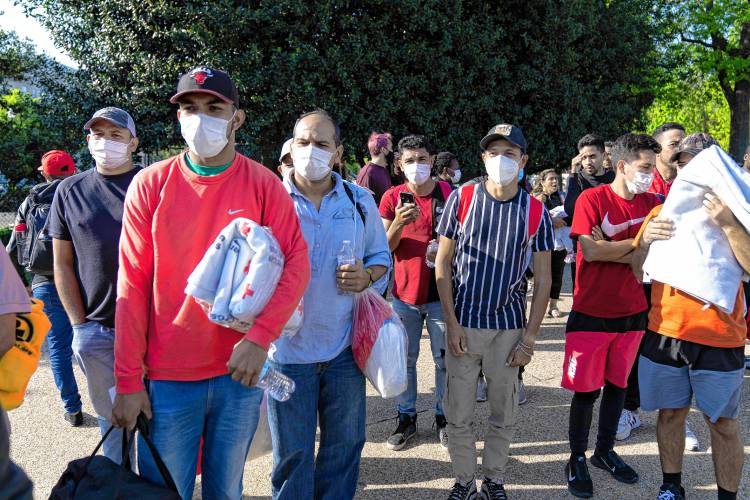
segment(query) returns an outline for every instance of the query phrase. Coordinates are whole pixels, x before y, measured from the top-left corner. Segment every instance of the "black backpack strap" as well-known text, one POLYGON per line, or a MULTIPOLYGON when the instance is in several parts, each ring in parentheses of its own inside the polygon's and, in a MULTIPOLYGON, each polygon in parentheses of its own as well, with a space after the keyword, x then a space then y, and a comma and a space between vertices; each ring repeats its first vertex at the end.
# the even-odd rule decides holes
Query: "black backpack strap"
POLYGON ((364 225, 366 222, 366 220, 364 212, 360 204, 357 202, 355 200, 353 192, 347 182, 342 180, 342 184, 347 196, 355 207, 364 225))
POLYGON ((441 186, 439 181, 435 183, 435 186, 432 193, 432 238, 437 240, 437 234, 436 230, 443 211, 446 200, 441 186))

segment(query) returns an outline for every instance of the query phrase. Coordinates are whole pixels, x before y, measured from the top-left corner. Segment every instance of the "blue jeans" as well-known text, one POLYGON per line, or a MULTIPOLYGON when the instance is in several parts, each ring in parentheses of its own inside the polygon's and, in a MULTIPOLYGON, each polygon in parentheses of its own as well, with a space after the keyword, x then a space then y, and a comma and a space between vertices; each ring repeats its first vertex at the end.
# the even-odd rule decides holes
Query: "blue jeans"
POLYGON ((269 361, 270 366, 295 380, 296 391, 287 402, 279 402, 273 399, 268 399, 268 414, 273 443, 274 468, 271 475, 273 500, 344 500, 353 498, 356 490, 361 454, 366 437, 365 378, 353 359, 351 348, 348 348, 330 362, 305 364, 282 364, 269 361), (320 442, 317 459, 314 454, 318 419, 320 419, 320 442))
POLYGON ((398 412, 414 416, 416 415, 417 384, 416 369, 417 360, 419 356, 423 324, 426 323, 430 341, 432 355, 435 366, 435 415, 444 415, 443 406, 443 399, 445 388, 446 370, 445 366, 446 330, 441 303, 434 302, 416 306, 406 303, 394 298, 393 303, 393 309, 398 315, 405 328, 408 339, 408 346, 407 369, 408 385, 406 391, 397 398, 398 412))
MULTIPOLYGON (((111 420, 113 401, 110 392, 115 387, 114 366, 114 329, 106 327, 95 321, 89 321, 82 324, 73 326, 73 339, 72 348, 79 365, 84 373, 88 384, 88 390, 92 405, 96 413, 101 434, 104 435, 111 425, 111 420)), ((104 455, 119 464, 122 457, 122 433, 113 431, 104 443, 102 448, 104 455)))
POLYGON ((44 311, 51 323, 51 327, 45 339, 49 354, 49 360, 55 383, 65 407, 65 411, 70 414, 78 413, 82 407, 81 400, 73 370, 73 352, 72 347, 73 331, 66 313, 63 307, 54 283, 48 282, 35 286, 32 291, 32 295, 44 303, 44 311))
MULTIPOLYGON (((204 439, 202 451, 202 497, 206 499, 240 499, 242 495, 242 479, 247 454, 258 423, 263 392, 256 388, 248 388, 232 380, 228 374, 210 379, 190 382, 149 380, 148 389, 153 417, 149 423, 150 437, 172 476, 183 499, 192 499, 195 482, 200 440, 204 439)), ((157 484, 165 484, 145 442, 139 437, 138 450, 139 473, 145 478, 157 484)))

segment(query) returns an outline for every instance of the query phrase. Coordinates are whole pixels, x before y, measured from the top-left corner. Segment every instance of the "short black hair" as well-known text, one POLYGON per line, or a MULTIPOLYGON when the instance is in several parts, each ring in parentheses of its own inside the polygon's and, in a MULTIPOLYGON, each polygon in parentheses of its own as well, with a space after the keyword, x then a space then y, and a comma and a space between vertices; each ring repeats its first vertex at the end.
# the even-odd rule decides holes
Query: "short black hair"
POLYGON ((450 152, 445 151, 437 154, 435 161, 435 168, 438 174, 444 174, 450 166, 453 161, 457 159, 456 155, 450 152))
POLYGON ((605 141, 604 146, 605 144, 605 148, 609 148, 611 149, 614 145, 614 141, 605 141))
POLYGON ((335 143, 337 147, 341 144, 340 133, 340 128, 338 123, 332 117, 328 112, 320 108, 317 108, 310 111, 304 113, 299 116, 295 122, 293 133, 296 129, 296 128, 300 121, 309 116, 315 115, 319 115, 328 120, 329 120, 334 127, 335 133, 335 143))
POLYGON ((578 141, 577 146, 579 153, 584 147, 591 146, 598 148, 600 151, 604 152, 605 148, 605 143, 602 137, 595 134, 586 134, 578 141))
POLYGON ((661 135, 670 130, 680 130, 685 133, 685 127, 679 123, 675 122, 667 122, 660 125, 653 131, 652 136, 654 139, 658 139, 661 135))
POLYGON ((750 154, 750 145, 749 143, 745 150, 745 154, 750 154))
POLYGON ((406 150, 414 150, 424 148, 431 156, 434 152, 432 145, 424 135, 409 135, 402 138, 398 143, 397 149, 401 155, 406 150))
POLYGON ((621 135, 614 143, 611 153, 613 167, 621 160, 628 162, 632 161, 639 157, 641 151, 652 151, 657 154, 661 152, 661 147, 657 141, 651 136, 644 134, 629 134, 621 135))

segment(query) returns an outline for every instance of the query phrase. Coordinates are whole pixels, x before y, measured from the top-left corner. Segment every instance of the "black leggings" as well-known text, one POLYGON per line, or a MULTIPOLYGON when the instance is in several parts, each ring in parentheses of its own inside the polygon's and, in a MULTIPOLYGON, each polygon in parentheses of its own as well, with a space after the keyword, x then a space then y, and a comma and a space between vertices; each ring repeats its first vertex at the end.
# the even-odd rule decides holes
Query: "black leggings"
POLYGON ((551 259, 551 280, 550 299, 559 299, 563 281, 563 276, 565 265, 565 258, 567 254, 567 250, 556 250, 552 252, 551 259))
MULTIPOLYGON (((614 447, 616 433, 620 415, 622 411, 626 390, 613 385, 607 381, 604 387, 600 409, 596 448, 596 453, 605 453, 614 447)), ((593 414, 593 405, 600 394, 601 390, 589 392, 575 392, 571 404, 569 422, 569 437, 571 454, 584 454, 588 448, 589 433, 593 414)))

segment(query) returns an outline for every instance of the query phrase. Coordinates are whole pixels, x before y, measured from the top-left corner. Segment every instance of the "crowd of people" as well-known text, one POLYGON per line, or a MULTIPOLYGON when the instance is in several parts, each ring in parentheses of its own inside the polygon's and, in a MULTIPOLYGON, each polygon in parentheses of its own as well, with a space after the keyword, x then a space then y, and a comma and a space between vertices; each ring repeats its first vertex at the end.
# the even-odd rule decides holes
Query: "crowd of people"
MULTIPOLYGON (((572 393, 568 431, 571 455, 563 468, 569 492, 584 499, 594 495, 588 462, 627 484, 638 482, 639 474, 616 453, 614 445, 640 426, 639 408, 659 411, 657 435, 664 484, 653 486, 658 500, 685 499, 681 473, 684 448, 699 446, 685 419, 694 401, 709 426, 719 499, 736 499, 744 458, 738 419, 745 360, 747 301, 740 282, 732 309, 723 310, 665 282, 650 281, 642 270, 652 244, 671 239, 681 226, 659 213, 681 171, 702 151, 719 147, 707 133, 687 135, 678 123, 663 124, 650 135, 626 133, 610 143, 591 133, 580 139, 565 182, 556 169, 543 170, 527 187, 528 142, 518 124, 498 123, 479 139, 484 174, 465 183, 456 154, 436 151, 427 136, 373 132, 367 143, 370 159, 352 182, 344 165, 340 126, 321 109, 302 114, 292 125, 274 171, 235 151, 235 136, 246 120, 237 89, 226 72, 201 66, 184 73, 172 98, 187 151, 144 168, 133 165, 138 139, 135 121, 125 110, 109 107, 97 111, 83 128, 96 167, 80 172, 65 151, 50 151, 40 160, 43 179, 20 207, 8 253, 32 274, 30 293, 42 301, 52 326, 47 338, 50 364, 67 420, 74 428, 83 424, 81 398, 73 372, 73 357, 83 371, 102 435, 112 426, 132 429, 141 414, 147 418, 149 434, 183 498, 191 499, 199 467, 203 498, 241 498, 244 463, 259 419, 262 392, 256 385, 265 365, 293 380, 297 389, 286 402, 268 398, 268 418, 273 444, 272 494, 274 499, 353 499, 366 437, 365 379, 351 352, 354 295, 371 287, 390 298, 407 336, 407 389, 395 400, 396 428, 383 442, 392 451, 402 450, 417 433, 417 360, 425 326, 435 368, 434 419, 437 440, 449 453, 455 479, 449 500, 505 500, 505 472, 519 405, 526 401, 521 372, 533 360, 535 343, 544 317, 567 317, 561 385, 572 393), (202 305, 184 292, 187 279, 222 229, 240 216, 270 229, 283 255, 283 273, 267 305, 244 334, 210 321, 202 305), (477 454, 473 423, 475 402, 487 399, 490 412, 484 444, 481 486, 476 488, 477 454), (567 262, 575 282, 571 312, 558 307, 567 262), (279 335, 301 300, 305 318, 296 336, 279 335), (594 404, 601 397, 595 449, 587 461, 594 404), (336 255, 348 241, 357 262, 340 266, 336 255)), ((750 274, 750 235, 729 204, 711 192, 700 192, 707 220, 718 228, 739 267, 750 274)), ((21 283, 6 252, 0 252, 0 341, 10 329, 5 319, 30 308, 21 283)), ((164 483, 153 455, 139 440, 136 468, 143 479, 164 483)), ((123 458, 121 432, 106 437, 102 454, 118 464, 123 458)), ((23 473, 0 460, 0 479, 23 473)), ((737 177, 750 188, 750 172, 737 177)), ((750 148, 744 158, 744 169, 750 171, 750 148)))

